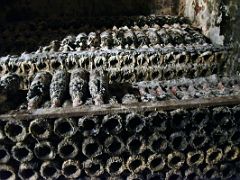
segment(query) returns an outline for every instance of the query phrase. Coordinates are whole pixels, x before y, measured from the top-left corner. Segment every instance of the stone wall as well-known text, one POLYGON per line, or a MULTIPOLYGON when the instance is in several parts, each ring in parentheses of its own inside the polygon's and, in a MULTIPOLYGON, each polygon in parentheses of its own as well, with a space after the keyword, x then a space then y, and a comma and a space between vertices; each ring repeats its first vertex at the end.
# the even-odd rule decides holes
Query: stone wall
POLYGON ((239 66, 240 62, 239 48, 240 38, 239 31, 240 33, 240 1, 234 0, 186 0, 185 6, 184 15, 190 18, 194 25, 202 29, 202 31, 206 36, 210 38, 213 43, 222 45, 225 44, 232 45, 234 48, 233 56, 229 59, 229 65, 231 68, 229 71, 230 74, 233 74, 239 70, 240 70, 239 66))
POLYGON ((190 18, 190 19, 194 24, 196 26, 201 28, 204 34, 210 38, 214 43, 218 44, 222 44, 225 42, 229 42, 232 31, 231 25, 233 25, 233 22, 237 20, 235 17, 239 7, 238 8, 239 4, 237 1, 233 0, 228 1, 222 0, 186 0, 184 15, 190 18))

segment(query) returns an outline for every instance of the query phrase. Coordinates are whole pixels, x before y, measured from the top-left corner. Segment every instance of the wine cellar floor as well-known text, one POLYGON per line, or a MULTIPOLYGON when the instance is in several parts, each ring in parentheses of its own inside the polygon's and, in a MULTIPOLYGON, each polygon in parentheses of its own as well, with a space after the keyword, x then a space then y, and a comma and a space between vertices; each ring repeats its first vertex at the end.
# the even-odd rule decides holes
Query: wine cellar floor
POLYGON ((240 165, 240 95, 240 76, 228 76, 226 71, 229 67, 229 60, 232 55, 232 49, 230 45, 221 46, 211 43, 210 39, 204 36, 199 29, 193 27, 186 18, 171 16, 152 16, 116 17, 115 26, 110 23, 114 19, 105 17, 99 22, 95 19, 89 19, 97 26, 89 28, 85 31, 77 29, 77 34, 68 36, 60 41, 55 39, 46 46, 39 47, 35 52, 25 52, 20 55, 8 55, 0 58, 0 179, 30 179, 119 179, 136 180, 146 179, 150 180, 161 179, 171 180, 192 179, 239 179, 240 165))

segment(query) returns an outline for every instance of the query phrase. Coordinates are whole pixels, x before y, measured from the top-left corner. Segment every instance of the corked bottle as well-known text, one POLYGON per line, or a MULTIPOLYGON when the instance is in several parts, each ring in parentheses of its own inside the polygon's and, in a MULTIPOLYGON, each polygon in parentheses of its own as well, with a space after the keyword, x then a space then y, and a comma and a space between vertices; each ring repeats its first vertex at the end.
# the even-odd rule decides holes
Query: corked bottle
POLYGON ((89 84, 89 88, 90 94, 92 98, 95 105, 100 105, 108 102, 109 94, 108 84, 109 82, 107 74, 102 70, 97 70, 99 69, 95 70, 90 73, 89 84))
POLYGON ((34 109, 38 108, 41 104, 49 95, 49 90, 52 76, 47 72, 40 72, 38 73, 37 73, 32 82, 28 91, 27 95, 28 105, 28 109, 34 109))
POLYGON ((67 71, 63 70, 57 70, 53 75, 50 86, 50 91, 51 107, 55 108, 56 107, 60 107, 62 104, 66 96, 68 90, 69 80, 69 75, 67 71))
POLYGON ((88 94, 89 94, 88 89, 88 85, 89 75, 87 71, 79 68, 72 71, 70 79, 69 89, 69 93, 71 97, 73 103, 73 107, 76 107, 82 105, 86 99, 88 94))

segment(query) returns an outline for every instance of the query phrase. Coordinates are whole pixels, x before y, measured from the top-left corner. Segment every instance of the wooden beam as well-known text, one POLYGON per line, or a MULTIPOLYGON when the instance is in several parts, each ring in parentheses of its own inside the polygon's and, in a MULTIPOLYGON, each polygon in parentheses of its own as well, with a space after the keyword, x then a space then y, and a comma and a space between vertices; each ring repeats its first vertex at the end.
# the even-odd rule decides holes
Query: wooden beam
POLYGON ((156 102, 137 103, 125 105, 121 104, 111 105, 93 106, 95 105, 87 106, 86 105, 79 107, 53 108, 30 110, 12 111, 7 114, 0 115, 0 119, 5 120, 10 120, 14 119, 21 120, 28 120, 38 118, 48 118, 71 117, 79 117, 87 115, 97 115, 114 114, 119 113, 140 112, 153 111, 166 110, 170 110, 182 108, 184 109, 204 107, 210 107, 230 105, 236 105, 240 104, 240 96, 228 96, 224 97, 220 97, 204 98, 185 100, 171 100, 156 102))

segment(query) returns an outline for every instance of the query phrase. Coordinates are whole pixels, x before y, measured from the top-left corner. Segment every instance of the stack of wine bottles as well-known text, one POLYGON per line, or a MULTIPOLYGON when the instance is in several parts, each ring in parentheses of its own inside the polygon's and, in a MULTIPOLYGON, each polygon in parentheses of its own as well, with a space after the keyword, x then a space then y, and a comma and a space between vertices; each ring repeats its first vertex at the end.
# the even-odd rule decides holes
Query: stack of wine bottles
POLYGON ((240 132, 239 128, 240 106, 214 106, 196 109, 184 106, 180 109, 174 108, 164 111, 141 110, 132 108, 121 113, 114 111, 115 105, 129 107, 131 103, 139 107, 144 104, 155 106, 155 102, 169 100, 162 103, 184 101, 209 98, 215 97, 229 99, 239 95, 240 81, 238 76, 230 78, 224 73, 230 64, 228 60, 232 48, 214 45, 196 29, 187 24, 184 18, 172 17, 146 16, 148 17, 126 17, 116 23, 112 22, 104 27, 68 36, 61 41, 54 40, 47 46, 41 47, 35 52, 29 53, 25 52, 20 56, 8 56, 0 58, 0 179, 99 179, 125 179, 129 180, 144 179, 152 180, 157 179, 228 179, 237 178, 240 171, 240 132), (78 112, 82 109, 99 110, 98 114, 88 116, 84 114, 71 115, 66 109, 78 112), (58 116, 48 116, 50 111, 59 112, 58 116), (46 110, 45 116, 37 115, 46 110), (103 107, 108 107, 107 111, 102 111, 103 107))
MULTIPOLYGON (((154 15, 150 16, 135 16, 105 17, 102 16, 98 17, 77 17, 73 18, 55 17, 50 17, 46 20, 39 19, 31 21, 20 21, 12 23, 11 22, 7 23, 1 24, 0 49, 0 55, 14 54, 18 54, 24 51, 32 52, 37 50, 39 46, 43 46, 47 44, 54 39, 60 40, 68 34, 72 33, 76 34, 82 31, 88 33, 97 29, 106 28, 110 28, 114 25, 118 27, 121 26, 131 26, 136 25, 141 27, 145 25, 149 25, 150 26, 156 23, 162 26, 165 24, 171 25, 175 23, 184 24, 188 23, 190 21, 188 19, 183 17, 169 16, 157 16, 154 15)), ((38 18, 35 14, 33 18, 38 18)))
POLYGON ((5 75, 9 73, 17 73, 21 78, 21 89, 28 89, 33 77, 37 72, 46 71, 53 75, 56 70, 65 70, 69 72, 78 68, 82 68, 88 71, 97 69, 101 69, 109 72, 109 83, 119 82, 123 83, 128 82, 130 83, 135 82, 151 80, 167 80, 184 77, 191 78, 204 77, 213 74, 224 75, 225 70, 229 68, 230 65, 227 60, 231 55, 231 47, 225 46, 218 46, 211 43, 209 39, 202 34, 199 29, 194 28, 183 19, 185 18, 175 17, 151 16, 144 16, 142 17, 124 17, 116 18, 116 23, 110 17, 108 21, 113 23, 106 25, 107 20, 98 28, 78 31, 78 34, 72 35, 70 34, 61 40, 53 40, 46 46, 41 46, 36 52, 25 52, 20 55, 9 55, 0 58, 0 75, 5 75))
POLYGON ((54 119, 50 119, 16 120, 0 121, 1 126, 0 133, 0 179, 15 179, 19 177, 22 179, 35 179, 39 178, 50 179, 64 178, 69 179, 83 178, 110 179, 196 179, 230 179, 238 176, 239 172, 240 154, 239 143, 240 145, 240 134, 239 125, 240 106, 231 107, 223 106, 222 107, 195 109, 186 110, 180 109, 170 111, 118 114, 110 114, 98 116, 86 116, 77 118, 65 117, 54 119))
POLYGON ((11 110, 27 109, 66 107, 76 107, 88 105, 119 104, 128 104, 144 102, 158 102, 166 100, 175 100, 179 101, 189 99, 205 98, 238 96, 240 88, 239 84, 240 80, 239 76, 229 77, 220 77, 213 75, 207 77, 191 79, 183 78, 165 81, 145 81, 133 83, 117 83, 109 84, 109 74, 100 70, 91 71, 89 72, 81 68, 77 68, 70 73, 64 70, 58 70, 52 75, 48 72, 41 71, 35 75, 29 87, 28 91, 24 91, 20 90, 20 77, 15 74, 4 75, 0 80, 0 102, 2 105, 0 108, 0 113, 5 113, 11 110))

